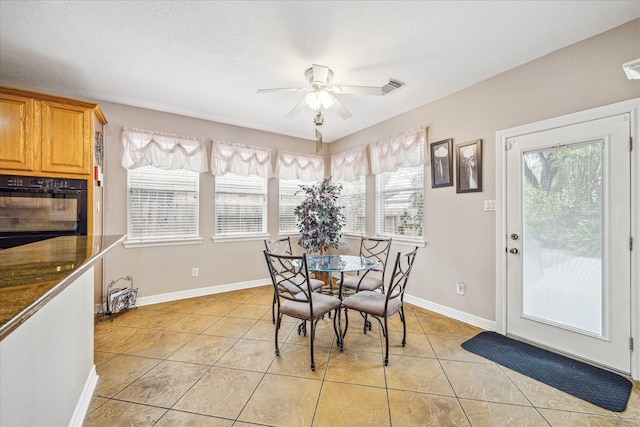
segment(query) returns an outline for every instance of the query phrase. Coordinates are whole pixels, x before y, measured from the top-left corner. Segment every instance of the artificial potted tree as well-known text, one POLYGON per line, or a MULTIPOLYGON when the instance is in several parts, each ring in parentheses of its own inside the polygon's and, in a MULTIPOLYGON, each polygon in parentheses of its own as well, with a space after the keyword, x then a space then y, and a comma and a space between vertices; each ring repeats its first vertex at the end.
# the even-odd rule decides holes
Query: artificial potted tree
MULTIPOLYGON (((300 189, 306 193, 305 199, 293 210, 297 220, 297 227, 299 231, 298 244, 309 252, 324 255, 329 248, 338 248, 342 243, 342 235, 341 231, 346 222, 342 206, 337 205, 342 185, 332 183, 330 177, 311 185, 300 185, 300 189)), ((318 277, 327 283, 328 277, 318 277)))

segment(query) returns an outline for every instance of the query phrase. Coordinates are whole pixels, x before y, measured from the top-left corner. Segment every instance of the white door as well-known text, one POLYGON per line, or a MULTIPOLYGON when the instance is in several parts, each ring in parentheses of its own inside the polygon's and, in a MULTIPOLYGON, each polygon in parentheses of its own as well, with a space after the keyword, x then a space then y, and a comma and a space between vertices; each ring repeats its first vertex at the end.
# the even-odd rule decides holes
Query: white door
POLYGON ((630 114, 619 115, 564 126, 506 139, 506 199, 507 301, 507 333, 616 370, 629 373, 631 360, 630 341, 631 252, 630 247, 631 226, 630 165, 630 114))

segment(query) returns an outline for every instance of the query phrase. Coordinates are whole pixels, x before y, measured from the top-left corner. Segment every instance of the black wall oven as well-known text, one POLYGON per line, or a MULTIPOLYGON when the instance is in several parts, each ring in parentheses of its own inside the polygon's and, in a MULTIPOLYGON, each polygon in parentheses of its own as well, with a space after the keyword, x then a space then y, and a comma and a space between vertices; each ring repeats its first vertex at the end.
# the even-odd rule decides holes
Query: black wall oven
POLYGON ((80 179, 56 178, 4 175, 0 175, 0 250, 59 236, 78 235, 87 235, 87 217, 88 181, 80 179))

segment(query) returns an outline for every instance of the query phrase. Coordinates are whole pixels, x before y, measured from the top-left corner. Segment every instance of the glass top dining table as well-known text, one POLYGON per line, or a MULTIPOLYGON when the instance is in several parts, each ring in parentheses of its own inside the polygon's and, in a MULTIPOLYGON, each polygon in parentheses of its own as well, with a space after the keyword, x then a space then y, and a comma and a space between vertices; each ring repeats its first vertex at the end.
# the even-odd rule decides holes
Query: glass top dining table
MULTIPOLYGON (((328 293, 335 296, 333 289, 333 281, 331 277, 332 273, 340 273, 341 278, 337 296, 341 301, 343 297, 342 292, 342 285, 345 272, 354 272, 370 270, 377 266, 377 262, 368 259, 364 257, 351 255, 320 255, 316 256, 307 256, 307 263, 308 270, 316 272, 325 272, 329 273, 329 281, 330 285, 328 293)), ((344 341, 343 337, 346 330, 346 324, 343 332, 341 317, 341 312, 339 309, 336 314, 337 318, 336 320, 339 333, 338 340, 338 346, 342 352, 344 348, 344 341)))
MULTIPOLYGON (((309 271, 318 272, 327 272, 330 276, 334 273, 340 273, 340 285, 338 289, 338 297, 342 300, 342 284, 345 272, 354 272, 370 270, 377 266, 377 262, 368 259, 364 257, 351 255, 317 255, 307 257, 307 264, 309 271)), ((334 295, 333 286, 333 281, 330 277, 330 287, 329 294, 334 295)))
POLYGON ((328 272, 332 273, 337 272, 343 273, 369 270, 377 266, 377 262, 372 261, 364 257, 349 255, 320 255, 316 256, 308 256, 307 259, 308 269, 311 271, 324 272, 328 272))

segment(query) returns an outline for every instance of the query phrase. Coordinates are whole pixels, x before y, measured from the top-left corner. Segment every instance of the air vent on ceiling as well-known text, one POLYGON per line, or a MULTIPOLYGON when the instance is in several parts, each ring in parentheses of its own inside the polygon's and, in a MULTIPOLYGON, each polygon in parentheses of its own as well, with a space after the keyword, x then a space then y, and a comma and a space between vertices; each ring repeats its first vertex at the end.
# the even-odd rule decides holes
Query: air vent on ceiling
POLYGON ((640 79, 640 59, 637 60, 628 62, 624 64, 623 63, 623 68, 629 80, 633 80, 640 79))
POLYGON ((382 95, 386 95, 398 89, 403 86, 405 84, 396 80, 390 79, 382 86, 382 95))

